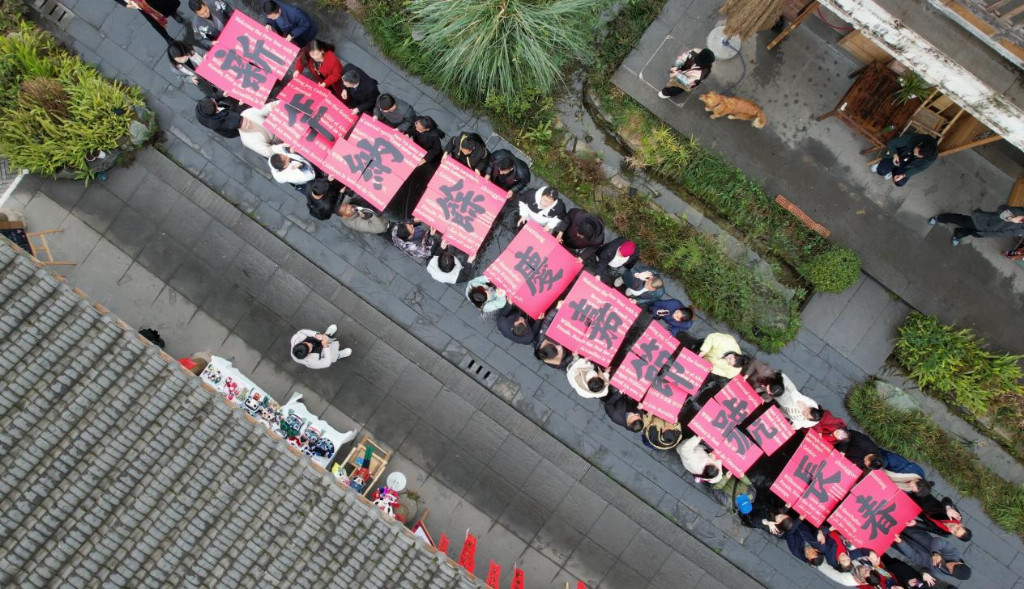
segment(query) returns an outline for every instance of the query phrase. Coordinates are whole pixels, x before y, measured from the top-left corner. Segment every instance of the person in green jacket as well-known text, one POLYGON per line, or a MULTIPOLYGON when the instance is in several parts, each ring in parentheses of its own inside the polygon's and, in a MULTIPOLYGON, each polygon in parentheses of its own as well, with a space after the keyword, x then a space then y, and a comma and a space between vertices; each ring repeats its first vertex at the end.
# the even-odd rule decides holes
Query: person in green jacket
POLYGON ((889 141, 880 161, 871 168, 872 171, 893 181, 894 185, 899 187, 905 185, 910 177, 926 169, 935 162, 938 156, 938 142, 933 136, 921 134, 911 134, 897 137, 889 141))

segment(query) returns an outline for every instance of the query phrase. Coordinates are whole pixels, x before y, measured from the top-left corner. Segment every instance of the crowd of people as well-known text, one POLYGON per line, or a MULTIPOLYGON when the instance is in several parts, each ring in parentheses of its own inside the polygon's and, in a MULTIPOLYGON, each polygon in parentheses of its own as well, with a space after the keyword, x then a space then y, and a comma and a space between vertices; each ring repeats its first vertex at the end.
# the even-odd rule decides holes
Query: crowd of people
MULTIPOLYGON (((970 578, 971 570, 949 537, 966 542, 972 537, 953 501, 935 495, 922 467, 876 444, 868 435, 852 429, 817 401, 801 393, 788 376, 745 353, 735 338, 726 333, 691 334, 696 310, 689 304, 666 296, 665 281, 656 269, 641 265, 639 245, 625 238, 611 235, 599 215, 569 205, 554 187, 533 185, 529 166, 507 149, 490 151, 480 134, 461 130, 449 139, 432 118, 417 115, 413 107, 354 64, 342 62, 331 44, 318 39, 316 23, 298 7, 270 0, 262 4, 265 25, 302 48, 292 76, 305 75, 337 96, 343 104, 402 132, 427 151, 386 211, 377 211, 352 190, 332 178, 270 133, 263 123, 277 102, 258 108, 243 108, 195 72, 233 11, 223 0, 189 0, 192 43, 168 38, 168 59, 174 71, 199 92, 194 115, 200 124, 226 139, 239 139, 244 147, 264 157, 274 181, 292 186, 305 197, 309 214, 318 221, 337 218, 348 230, 381 236, 424 265, 430 278, 446 284, 465 284, 465 297, 513 345, 531 345, 535 358, 549 368, 565 372, 570 389, 582 397, 596 399, 612 422, 638 434, 640 443, 655 451, 674 451, 695 482, 741 519, 742 523, 784 541, 794 557, 843 585, 890 589, 927 586, 970 578), (646 323, 658 321, 685 347, 710 362, 712 373, 682 409, 675 424, 645 412, 636 401, 610 385, 617 361, 607 368, 574 353, 547 335, 560 302, 537 320, 510 303, 506 293, 482 275, 473 277, 475 260, 446 243, 439 231, 410 216, 432 175, 445 157, 454 159, 508 192, 509 200, 500 220, 512 232, 531 220, 550 233, 605 284, 620 291, 645 312, 623 344, 618 361, 646 323), (768 489, 803 437, 799 433, 772 455, 761 459, 743 476, 733 476, 712 449, 687 426, 700 408, 732 379, 743 377, 768 406, 777 406, 795 429, 814 431, 864 472, 880 470, 923 509, 921 515, 898 536, 892 550, 882 555, 856 548, 827 524, 816 529, 768 489)), ((304 330, 292 338, 292 359, 311 368, 325 368, 352 353, 340 347, 334 326, 323 333, 304 330)), ((681 56, 675 69, 678 80, 663 90, 665 97, 693 88, 707 77, 715 55, 706 49, 681 56)), ((929 145, 902 145, 876 171, 892 175, 897 184, 911 175, 931 154, 929 145)), ((177 16, 177 0, 117 0, 138 7, 154 27, 163 30, 159 16, 177 16)), ((936 220, 968 226, 966 220, 942 215, 936 220)))

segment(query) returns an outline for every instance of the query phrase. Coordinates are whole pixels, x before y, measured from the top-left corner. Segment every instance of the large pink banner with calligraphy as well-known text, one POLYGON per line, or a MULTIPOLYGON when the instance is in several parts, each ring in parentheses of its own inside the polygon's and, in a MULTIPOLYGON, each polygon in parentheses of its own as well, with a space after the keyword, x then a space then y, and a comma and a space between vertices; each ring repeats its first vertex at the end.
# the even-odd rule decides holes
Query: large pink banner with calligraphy
POLYGON ((748 434, 754 441, 767 455, 771 455, 794 435, 795 431, 790 422, 777 406, 772 405, 746 428, 748 434))
POLYGON ((469 255, 475 255, 491 229, 507 199, 508 193, 468 168, 446 156, 429 183, 413 214, 414 218, 423 221, 443 234, 446 242, 469 255))
POLYGON ((275 33, 267 30, 256 21, 236 10, 222 32, 196 71, 201 76, 232 97, 250 106, 261 107, 265 102, 275 83, 283 77, 294 61, 299 48, 275 33))
MULTIPOLYGON (((652 384, 671 363, 673 353, 680 344, 666 329, 656 322, 652 322, 634 344, 612 377, 611 384, 627 395, 639 401, 643 401, 652 384)), ((666 411, 663 407, 650 411, 659 416, 666 411)))
POLYGON ((720 391, 716 396, 708 401, 689 424, 690 429, 699 435, 703 441, 713 448, 725 467, 736 476, 742 476, 764 453, 737 426, 749 415, 751 410, 746 403, 736 398, 723 396, 720 391))
POLYGON ((626 334, 640 313, 640 309, 625 296, 602 282, 589 272, 583 272, 570 291, 548 330, 547 337, 576 353, 602 366, 608 366, 621 345, 626 334))
POLYGON ((793 509, 816 527, 820 527, 857 481, 861 474, 860 469, 834 449, 814 468, 813 477, 793 509))
POLYGON ((788 505, 793 505, 797 503, 810 484, 818 465, 822 460, 826 460, 832 451, 832 447, 823 440, 820 435, 808 429, 806 435, 789 461, 776 478, 770 489, 788 505))
POLYGON ((339 140, 333 146, 322 167, 332 176, 353 190, 379 211, 383 211, 405 181, 414 170, 426 151, 414 143, 411 138, 363 113, 359 118, 347 140, 339 140))
POLYGON ((582 263, 566 249, 560 245, 554 237, 535 222, 529 221, 519 231, 516 236, 496 260, 484 271, 484 275, 494 284, 505 291, 513 304, 535 319, 539 319, 555 302, 576 277, 582 268, 582 263))
POLYGON ((291 78, 287 86, 278 94, 278 103, 265 121, 265 127, 273 134, 316 165, 322 168, 327 154, 336 142, 343 139, 357 122, 357 116, 329 91, 305 77, 291 78))
POLYGON ((896 536, 920 513, 921 508, 880 471, 874 470, 869 472, 860 482, 856 484, 839 506, 828 519, 829 523, 856 547, 870 549, 881 555, 887 550, 896 536))

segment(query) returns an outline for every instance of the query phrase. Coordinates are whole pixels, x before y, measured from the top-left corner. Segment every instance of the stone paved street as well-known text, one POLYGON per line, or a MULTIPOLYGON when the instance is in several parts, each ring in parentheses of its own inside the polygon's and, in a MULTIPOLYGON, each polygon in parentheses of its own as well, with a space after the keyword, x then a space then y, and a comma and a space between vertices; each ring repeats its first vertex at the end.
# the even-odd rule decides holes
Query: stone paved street
MULTIPOLYGON (((435 527, 457 539, 467 528, 493 530, 493 542, 481 538, 479 563, 492 555, 508 567, 515 558, 528 570, 528 585, 561 587, 567 572, 599 587, 663 587, 667 585, 802 587, 821 586, 821 576, 792 559, 783 545, 746 529, 690 482, 675 454, 656 455, 640 446, 638 438, 609 422, 596 402, 581 399, 570 390, 563 374, 539 367, 527 346, 511 347, 465 300, 461 288, 432 283, 422 267, 379 238, 351 234, 335 221, 313 223, 301 198, 269 180, 266 163, 232 141, 222 140, 193 122, 193 101, 167 67, 159 39, 143 22, 128 20, 113 2, 64 0, 77 15, 63 35, 75 49, 109 75, 143 86, 165 132, 167 159, 155 151, 144 152, 133 167, 113 170, 107 183, 80 184, 27 178, 16 193, 33 223, 65 224, 68 232, 58 241, 81 265, 72 271, 73 282, 101 301, 115 283, 121 298, 139 303, 119 312, 135 327, 157 326, 178 355, 208 347, 231 357, 268 391, 287 391, 297 380, 310 391, 314 409, 360 424, 394 448, 418 472, 435 527), (335 317, 356 353, 331 372, 301 371, 287 359, 284 345, 297 327, 321 327, 335 317), (462 371, 469 360, 485 364, 496 376, 481 384, 462 371)), ((843 295, 815 296, 804 311, 805 330, 779 354, 760 358, 784 370, 805 393, 845 418, 841 400, 849 386, 878 371, 892 346, 893 328, 908 310, 868 277, 843 295)), ((434 90, 381 59, 356 21, 321 14, 343 61, 356 63, 451 134, 464 127, 491 136, 489 123, 459 110, 434 90)), ((977 538, 966 553, 977 573, 968 586, 1024 587, 1020 540, 1001 531, 969 500, 963 506, 977 538)), ((478 260, 479 269, 491 261, 511 237, 500 232, 478 260)), ((701 322, 694 329, 700 335, 723 327, 701 322)))

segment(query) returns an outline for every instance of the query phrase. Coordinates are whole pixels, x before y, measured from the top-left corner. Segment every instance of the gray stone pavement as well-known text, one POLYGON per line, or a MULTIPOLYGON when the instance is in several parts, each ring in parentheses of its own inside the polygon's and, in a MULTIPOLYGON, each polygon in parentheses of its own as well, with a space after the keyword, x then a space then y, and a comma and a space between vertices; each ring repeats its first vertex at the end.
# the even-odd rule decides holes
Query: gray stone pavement
POLYGON ((814 118, 833 109, 852 82, 847 76, 861 67, 833 43, 840 36, 811 18, 770 53, 764 48, 771 36, 769 31, 743 43, 742 58, 716 62, 713 74, 700 90, 724 91, 757 101, 766 112, 768 127, 757 131, 744 122, 709 119, 695 92, 670 101, 656 97, 671 63, 682 47, 702 47, 719 17, 720 0, 670 0, 613 78, 615 84, 672 126, 721 152, 753 178, 763 182, 769 194, 783 194, 831 231, 833 240, 860 253, 865 271, 913 307, 964 327, 973 327, 998 349, 1024 353, 1024 315, 1005 311, 1020 309, 1024 286, 1024 271, 998 254, 1012 245, 1012 239, 965 240, 957 249, 950 246, 950 228, 927 226, 926 219, 940 212, 968 212, 977 207, 990 210, 1006 202, 1013 179, 973 151, 966 151, 942 158, 931 168, 900 189, 869 171, 866 157, 858 153, 869 145, 835 117, 817 123, 814 118))
MULTIPOLYGON (((453 441, 482 463, 496 456, 491 445, 464 444, 463 434, 444 426, 431 433, 397 430, 395 444, 411 440, 408 453, 456 471, 445 483, 497 503, 490 511, 515 513, 506 519, 514 534, 529 535, 549 518, 532 515, 538 502, 572 490, 573 496, 628 502, 616 507, 634 520, 647 503, 668 518, 650 522, 674 536, 673 547, 690 547, 695 537, 769 587, 804 587, 820 583, 818 576, 790 558, 784 547, 742 528, 689 481, 674 455, 655 455, 643 449, 635 437, 607 422, 597 405, 574 396, 561 373, 539 367, 526 347, 512 347, 464 301, 462 289, 432 283, 421 267, 380 239, 351 235, 335 222, 310 222, 300 196, 268 181, 265 162, 192 122, 192 100, 172 80, 152 31, 143 25, 132 27, 115 52, 103 30, 118 13, 100 3, 69 1, 80 17, 68 28, 69 42, 108 74, 143 86, 166 134, 165 151, 188 171, 228 200, 222 200, 184 172, 158 163, 156 154, 143 154, 139 165, 112 173, 108 183, 94 183, 84 190, 71 183, 48 182, 42 191, 123 246, 152 271, 213 317, 232 326, 240 339, 262 355, 304 318, 315 324, 332 302, 356 320, 341 325, 358 331, 356 349, 378 337, 414 365, 439 353, 446 359, 427 368, 445 368, 433 376, 443 385, 456 378, 455 394, 476 385, 462 372, 452 369, 471 359, 488 365, 498 377, 486 383, 491 391, 469 402, 480 411, 462 426, 484 437, 494 421, 527 445, 527 456, 538 455, 549 472, 521 468, 513 455, 491 471, 527 491, 551 478, 552 492, 509 496, 482 480, 477 463, 447 458, 453 441), (287 243, 279 242, 229 205, 229 201, 287 243), (181 254, 182 244, 190 244, 189 263, 166 262, 181 254), (395 322, 385 332, 376 318, 395 322), (323 280, 321 270, 343 286, 323 280), (516 532, 522 521, 537 523, 516 532), (107 47, 102 56, 89 47, 107 47), (237 286, 218 279, 227 275, 237 286)), ((803 390, 843 417, 842 396, 851 384, 876 371, 891 347, 892 325, 878 318, 905 312, 897 303, 883 313, 839 295, 815 296, 807 307, 808 327, 780 354, 763 358, 786 371, 803 390), (843 322, 872 322, 858 335, 842 328, 843 322), (833 308, 834 316, 823 310, 815 321, 812 312, 820 306, 833 308)), ((488 124, 456 109, 442 96, 380 58, 356 23, 347 20, 334 29, 342 60, 355 62, 452 132, 464 126, 489 135, 488 124)), ((357 422, 385 410, 387 431, 419 414, 423 424, 440 418, 432 401, 439 394, 398 386, 395 372, 380 368, 382 383, 358 382, 377 395, 353 395, 349 382, 332 395, 357 422), (396 403, 378 402, 387 393, 396 403)), ((592 545, 614 555, 628 548, 619 541, 605 545, 589 536, 598 528, 577 531, 588 563, 605 564, 610 557, 592 545)), ((993 545, 1020 547, 1019 540, 1002 533, 970 503, 968 516, 992 533, 993 545)), ((509 237, 499 233, 478 261, 481 268, 496 256, 509 237)), ((867 278, 854 292, 877 301, 879 286, 867 278)), ((989 558, 997 575, 1014 561, 1000 554, 989 558)), ((257 367, 256 380, 273 388, 274 371, 257 367)), ((695 328, 699 334, 718 328, 702 322, 695 328)), ((597 564, 585 578, 598 577, 597 564)))

